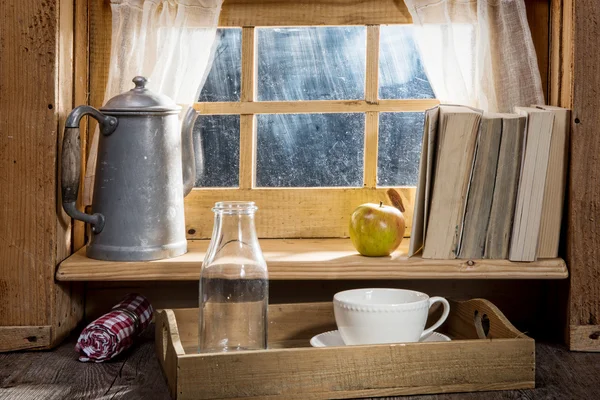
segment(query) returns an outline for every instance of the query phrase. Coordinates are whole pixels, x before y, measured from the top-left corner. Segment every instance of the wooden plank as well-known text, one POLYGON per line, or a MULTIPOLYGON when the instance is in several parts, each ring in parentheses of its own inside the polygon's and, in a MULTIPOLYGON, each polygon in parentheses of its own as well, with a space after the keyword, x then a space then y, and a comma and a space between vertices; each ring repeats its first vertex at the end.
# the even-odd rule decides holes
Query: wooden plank
MULTIPOLYGON (((89 104, 95 107, 101 107, 103 104, 109 69, 110 64, 106 61, 110 59, 111 45, 111 36, 112 18, 110 2, 103 0, 89 0, 89 83, 90 87, 89 104)), ((90 135, 97 122, 90 117, 90 135)), ((87 143, 91 145, 91 139, 87 143)))
POLYGON ((71 243, 70 220, 63 215, 58 194, 57 168, 58 150, 64 118, 72 106, 73 94, 72 90, 73 2, 68 0, 42 3, 33 0, 0 4, 0 13, 3 17, 0 32, 3 44, 0 48, 0 107, 3 111, 0 120, 0 177, 2 189, 0 193, 0 305, 0 325, 9 327, 0 332, 4 350, 12 348, 38 348, 52 345, 74 326, 82 311, 77 305, 77 295, 71 298, 70 285, 59 287, 53 283, 56 264, 68 255, 71 243), (50 328, 39 338, 23 344, 21 338, 11 337, 41 326, 50 328), (34 27, 23 31, 23 26, 34 27))
MULTIPOLYGON (((104 103, 104 99, 110 64, 107 60, 110 60, 111 52, 112 16, 111 10, 110 1, 100 0, 88 0, 89 18, 89 105, 100 109, 104 103)), ((94 138, 97 128, 97 121, 93 118, 87 118, 88 129, 86 161, 90 153, 91 148, 97 145, 98 137, 94 138)), ((93 182, 87 180, 82 190, 85 195, 83 200, 86 206, 90 206, 93 190, 93 182)))
POLYGON ((550 1, 546 0, 525 0, 527 16, 532 38, 536 53, 544 95, 544 97, 548 102, 549 73, 550 55, 550 1))
MULTIPOLYGON (((55 79, 58 84, 55 96, 56 122, 57 126, 56 137, 57 141, 55 155, 57 175, 61 177, 61 166, 62 148, 62 142, 66 118, 73 108, 74 90, 74 65, 73 61, 74 37, 74 3, 69 0, 58 0, 58 27, 59 33, 56 62, 58 70, 55 79)), ((72 244, 71 219, 62 208, 61 187, 58 177, 54 177, 55 192, 54 201, 57 212, 56 225, 56 246, 55 261, 60 262, 70 253, 72 244)))
MULTIPOLYGON (((562 279, 568 276, 565 263, 562 259, 546 259, 528 263, 517 263, 506 260, 431 260, 418 257, 407 258, 408 240, 404 240, 398 250, 389 257, 364 257, 357 254, 349 239, 262 239, 260 244, 269 268, 269 279, 276 280, 398 279, 562 279)), ((177 258, 146 262, 108 262, 86 258, 84 248, 60 264, 56 277, 59 281, 102 281, 191 280, 198 281, 202 263, 209 241, 190 241, 187 254, 177 258)))
POLYGON ((0 326, 0 352, 22 350, 41 348, 47 348, 51 342, 51 326, 0 326))
POLYGON ((251 102, 255 100, 256 84, 255 76, 256 66, 256 60, 255 55, 256 51, 255 40, 255 29, 252 27, 242 27, 242 34, 241 57, 241 87, 240 100, 243 102, 251 102))
MULTIPOLYGON (((365 187, 370 188, 375 188, 377 184, 378 139, 379 123, 379 112, 366 112, 365 123, 364 158, 364 175, 363 182, 365 187)), ((369 25, 367 29, 366 62, 365 97, 366 104, 377 104, 379 84, 378 80, 379 66, 379 43, 380 29, 379 25, 369 25)))
MULTIPOLYGON (((254 115, 248 114, 240 115, 240 152, 239 175, 239 187, 242 189, 250 189, 254 186, 255 178, 256 138, 255 120, 254 115)), ((255 53, 255 31, 253 27, 242 27, 241 72, 241 87, 240 100, 246 102, 254 102, 256 89, 255 75, 256 66, 255 53)))
POLYGON ((369 103, 376 103, 378 100, 378 95, 379 83, 378 79, 379 67, 379 54, 380 32, 380 25, 371 25, 367 27, 366 56, 366 68, 365 91, 365 100, 369 103))
POLYGON ((563 0, 550 0, 550 40, 549 63, 549 78, 548 95, 547 100, 549 105, 557 106, 560 95, 563 55, 563 15, 562 11, 563 7, 563 0))
MULTIPOLYGON (((56 249, 52 263, 53 267, 50 272, 50 277, 54 273, 55 267, 72 252, 72 219, 63 211, 60 193, 60 180, 56 177, 61 176, 61 166, 58 162, 62 156, 62 143, 65 121, 73 106, 75 84, 74 79, 74 27, 75 23, 74 12, 74 2, 70 0, 60 0, 58 4, 59 10, 59 26, 57 62, 58 66, 56 112, 58 128, 57 135, 58 144, 55 158, 57 174, 54 180, 55 189, 56 225, 55 235, 56 249)), ((83 284, 58 284, 50 281, 52 303, 50 308, 52 319, 49 323, 52 327, 50 341, 52 347, 58 344, 68 336, 71 331, 79 322, 83 315, 83 284)))
POLYGON ((569 326, 569 335, 570 339, 569 346, 571 351, 600 352, 600 325, 588 325, 578 324, 569 326))
POLYGON ((262 114, 281 113, 285 114, 306 113, 334 113, 357 112, 421 112, 426 110, 439 104, 439 100, 431 99, 404 99, 400 100, 380 100, 370 103, 364 100, 344 100, 292 101, 246 102, 223 102, 195 103, 194 108, 202 114, 209 115, 250 114, 262 114))
POLYGON ((358 2, 353 0, 301 0, 291 2, 287 0, 224 0, 218 24, 225 27, 282 26, 338 25, 398 24, 412 23, 412 19, 403 1, 391 0, 366 0, 358 2))
POLYGON ((598 277, 600 273, 600 233, 597 228, 600 217, 600 164, 600 136, 597 131, 600 124, 600 99, 597 94, 600 89, 600 76, 598 72, 600 54, 589 50, 597 47, 600 34, 600 9, 596 1, 582 0, 573 3, 574 16, 573 21, 573 88, 572 131, 567 221, 567 260, 571 273, 569 296, 569 317, 570 333, 569 346, 571 350, 600 350, 600 340, 590 340, 587 327, 600 325, 600 281, 598 277))
POLYGON ((550 69, 549 104, 572 109, 573 76, 573 0, 551 0, 551 34, 550 69))
MULTIPOLYGON (((211 237, 214 217, 211 209, 217 201, 254 201, 259 208, 256 214, 256 226, 259 238, 306 238, 317 237, 322 238, 349 237, 349 218, 356 207, 365 203, 380 203, 389 204, 385 188, 371 189, 355 188, 260 188, 251 190, 229 189, 194 189, 185 199, 186 228, 188 233, 188 239, 203 239, 211 237)), ((412 224, 412 211, 414 202, 415 188, 403 187, 398 189, 406 208, 405 216, 406 226, 405 236, 410 236, 412 224)))
POLYGON ((31 0, 18 2, 1 2, 0 7, 3 22, 0 26, 0 36, 3 44, 0 48, 0 108, 2 112, 0 119, 0 184, 0 275, 0 324, 11 326, 30 326, 49 325, 53 261, 56 243, 55 239, 56 225, 55 157, 58 123, 55 109, 57 97, 55 84, 58 11, 55 4, 47 5, 31 0), (23 31, 22 27, 36 24, 37 28, 23 31))
POLYGON ((239 185, 240 189, 250 189, 254 187, 255 183, 256 144, 257 136, 256 138, 255 116, 253 115, 244 114, 240 116, 240 153, 239 176, 239 185))
MULTIPOLYGON (((73 85, 74 95, 73 102, 76 106, 81 105, 89 104, 89 31, 88 8, 88 0, 83 1, 74 1, 74 29, 73 38, 74 42, 73 61, 73 85)), ((86 122, 80 125, 80 134, 81 150, 83 155, 81 158, 81 175, 78 201, 77 206, 80 211, 84 211, 85 207, 82 200, 83 188, 86 168, 87 156, 87 144, 88 126, 86 122)), ((79 250, 85 243, 85 224, 81 221, 74 221, 73 226, 73 251, 79 250)))
POLYGON ((71 332, 75 329, 82 320, 84 315, 85 305, 84 301, 85 297, 85 284, 80 282, 54 282, 52 287, 54 295, 52 313, 53 317, 52 322, 51 339, 49 347, 55 347, 68 337, 71 332))
POLYGON ((155 323, 156 337, 160 339, 155 341, 155 348, 156 354, 168 384, 170 394, 173 399, 177 399, 177 357, 185 354, 181 344, 181 340, 179 336, 179 331, 173 310, 161 310, 156 314, 155 323))
POLYGON ((365 188, 375 188, 377 184, 378 162, 378 142, 379 120, 379 112, 366 112, 365 131, 364 158, 364 176, 363 180, 365 188))
MULTIPOLYGON (((572 96, 573 92, 573 4, 572 0, 551 0, 550 61, 549 104, 556 106, 561 106, 569 109, 573 108, 572 96)), ((568 284, 564 285, 553 285, 548 292, 546 300, 548 315, 553 319, 554 332, 563 332, 556 335, 557 339, 563 339, 565 343, 569 344, 570 328, 567 315, 569 306, 568 297, 568 284)), ((562 216, 561 241, 558 254, 565 254, 567 235, 569 199, 567 193, 566 195, 562 216)), ((568 124, 572 135, 572 121, 568 124)))
POLYGON ((561 53, 560 74, 560 89, 558 98, 560 102, 558 105, 571 109, 573 108, 573 94, 574 76, 573 67, 574 53, 573 55, 574 47, 574 0, 563 0, 562 19, 561 53))

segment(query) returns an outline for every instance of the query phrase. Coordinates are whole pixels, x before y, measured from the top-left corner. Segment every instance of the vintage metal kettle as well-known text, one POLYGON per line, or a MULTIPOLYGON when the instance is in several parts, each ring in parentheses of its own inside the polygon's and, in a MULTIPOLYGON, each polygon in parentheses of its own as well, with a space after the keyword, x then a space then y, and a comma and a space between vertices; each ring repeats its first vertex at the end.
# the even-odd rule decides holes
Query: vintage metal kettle
POLYGON ((178 116, 181 109, 167 96, 154 93, 146 88, 147 79, 138 75, 133 80, 136 88, 112 98, 99 110, 89 106, 80 106, 74 109, 67 118, 63 142, 62 161, 62 205, 69 216, 91 224, 92 236, 87 249, 87 257, 103 260, 128 261, 152 260, 179 256, 187 252, 183 199, 192 189, 195 177, 194 152, 192 138, 192 129, 197 113, 192 109, 188 110, 180 129, 178 116), (83 115, 90 115, 98 121, 100 134, 92 206, 93 215, 80 212, 76 207, 81 166, 79 123, 83 115))

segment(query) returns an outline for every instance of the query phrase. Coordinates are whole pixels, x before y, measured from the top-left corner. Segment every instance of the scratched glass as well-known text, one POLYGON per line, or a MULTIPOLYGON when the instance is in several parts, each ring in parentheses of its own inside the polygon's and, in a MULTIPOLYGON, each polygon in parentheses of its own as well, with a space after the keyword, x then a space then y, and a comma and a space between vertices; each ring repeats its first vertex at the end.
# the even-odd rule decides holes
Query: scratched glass
POLYGON ((259 101, 327 100, 347 100, 364 99, 366 47, 366 28, 357 26, 342 27, 273 28, 260 28, 256 30, 257 38, 257 53, 258 67, 257 96, 259 101))
POLYGON ((363 149, 365 116, 361 113, 341 113, 337 114, 266 114, 257 116, 257 186, 262 187, 361 187, 363 178, 363 149))
POLYGON ((388 113, 380 113, 379 122, 378 163, 378 175, 377 182, 378 186, 416 186, 421 152, 424 117, 424 112, 390 112, 388 113))
POLYGON ((193 135, 196 166, 196 187, 239 187, 239 181, 240 122, 240 115, 209 115, 207 116, 199 116, 194 127, 193 135))
POLYGON ((413 35, 413 27, 409 25, 383 25, 380 29, 380 54, 379 77, 379 98, 384 99, 425 99, 436 98, 425 73, 413 35))
POLYGON ((217 38, 218 44, 215 52, 213 65, 208 75, 199 97, 199 102, 215 102, 236 101, 240 101, 241 69, 241 29, 237 28, 217 29, 217 38))
MULTIPOLYGON (((346 27, 257 28, 257 100, 262 101, 329 100, 364 99, 366 44, 366 27, 346 27)), ((363 170, 364 113, 341 113, 332 114, 257 115, 257 187, 361 187, 363 170)), ((425 74, 413 36, 412 27, 407 25, 381 26, 380 44, 379 95, 382 99, 414 99, 435 98, 425 74)), ((415 186, 417 179, 422 135, 423 113, 381 113, 378 154, 378 186, 415 186)), ((239 179, 239 116, 202 116, 195 127, 196 156, 198 167, 196 187, 237 187, 239 179)), ((218 29, 219 40, 214 62, 198 101, 240 101, 241 29, 218 29)))

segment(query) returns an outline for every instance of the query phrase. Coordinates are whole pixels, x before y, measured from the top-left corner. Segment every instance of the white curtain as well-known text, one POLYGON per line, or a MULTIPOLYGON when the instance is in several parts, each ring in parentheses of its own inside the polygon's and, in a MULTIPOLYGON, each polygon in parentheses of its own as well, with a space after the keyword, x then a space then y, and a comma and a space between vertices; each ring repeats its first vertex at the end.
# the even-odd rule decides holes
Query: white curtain
POLYGON ((444 103, 464 104, 492 112, 512 112, 514 106, 525 106, 544 103, 541 81, 535 52, 523 0, 405 0, 415 26, 415 37, 419 47, 424 67, 437 98, 444 103))
MULTIPOLYGON (((143 75, 149 79, 147 88, 171 97, 175 102, 183 107, 182 118, 189 106, 195 102, 212 63, 218 20, 223 0, 111 0, 112 20, 112 35, 110 65, 107 85, 104 98, 104 103, 114 96, 134 87, 132 80, 136 75, 143 75)), ((91 204, 97 149, 98 131, 95 131, 87 166, 86 177, 84 185, 84 204, 91 204)))

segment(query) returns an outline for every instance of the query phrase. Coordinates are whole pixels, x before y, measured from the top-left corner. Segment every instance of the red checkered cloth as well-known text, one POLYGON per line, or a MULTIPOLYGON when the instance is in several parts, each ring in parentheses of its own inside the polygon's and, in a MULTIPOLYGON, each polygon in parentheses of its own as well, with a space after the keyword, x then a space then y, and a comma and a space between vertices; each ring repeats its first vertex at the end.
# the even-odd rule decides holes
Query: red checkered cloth
POLYGON ((148 326, 153 316, 153 308, 144 296, 137 294, 129 294, 108 313, 95 320, 83 330, 74 349, 80 353, 79 361, 85 362, 89 361, 96 362, 102 362, 113 358, 128 348, 133 344, 134 338, 148 326))

